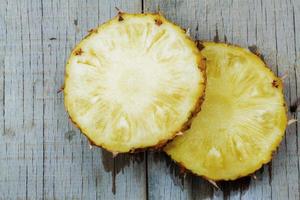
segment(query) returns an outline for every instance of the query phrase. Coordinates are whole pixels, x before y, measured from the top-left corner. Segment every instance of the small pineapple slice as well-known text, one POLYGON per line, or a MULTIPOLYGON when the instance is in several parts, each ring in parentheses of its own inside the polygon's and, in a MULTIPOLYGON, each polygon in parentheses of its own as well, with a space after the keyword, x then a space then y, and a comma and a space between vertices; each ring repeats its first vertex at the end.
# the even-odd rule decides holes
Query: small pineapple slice
POLYGON ((205 68, 203 59, 196 45, 185 33, 181 28, 171 23, 159 14, 132 14, 120 13, 115 18, 91 31, 89 35, 78 44, 72 53, 67 63, 66 70, 64 94, 65 100, 65 106, 72 120, 90 140, 92 144, 103 147, 112 152, 128 152, 137 149, 160 145, 173 138, 177 132, 185 128, 191 117, 197 109, 205 88, 205 68))
POLYGON ((202 44, 204 48, 201 52, 206 59, 207 73, 207 83, 205 101, 201 107, 201 111, 193 121, 191 128, 182 136, 177 137, 171 142, 164 149, 174 160, 193 172, 198 175, 203 176, 211 180, 233 180, 252 173, 261 167, 265 163, 269 162, 273 152, 279 144, 283 136, 287 123, 287 119, 281 79, 275 76, 260 58, 246 49, 226 44, 219 44, 211 42, 206 42, 202 44))

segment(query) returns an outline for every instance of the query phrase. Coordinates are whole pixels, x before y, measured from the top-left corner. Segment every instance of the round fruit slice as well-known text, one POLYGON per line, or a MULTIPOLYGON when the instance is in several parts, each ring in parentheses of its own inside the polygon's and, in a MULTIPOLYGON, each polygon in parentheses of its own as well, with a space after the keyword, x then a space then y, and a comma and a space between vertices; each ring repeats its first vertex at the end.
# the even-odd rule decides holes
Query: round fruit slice
POLYGON ((284 134, 287 123, 285 104, 283 94, 282 81, 271 72, 260 58, 246 49, 225 44, 219 44, 210 42, 206 42, 199 46, 204 46, 201 52, 206 59, 207 73, 207 83, 205 100, 198 115, 194 119, 190 129, 183 136, 179 136, 166 146, 164 150, 176 161, 194 173, 212 180, 233 180, 252 173, 261 167, 265 163, 269 162, 273 152, 279 144, 284 134))
POLYGON ((198 110, 205 87, 205 69, 204 62, 196 45, 185 33, 181 28, 171 23, 159 14, 131 14, 119 13, 117 17, 91 31, 89 35, 78 44, 72 53, 67 63, 66 70, 64 94, 65 98, 65 106, 72 120, 90 140, 92 144, 103 147, 112 152, 127 152, 143 148, 160 145, 173 138, 176 134, 187 126, 193 113, 198 110))

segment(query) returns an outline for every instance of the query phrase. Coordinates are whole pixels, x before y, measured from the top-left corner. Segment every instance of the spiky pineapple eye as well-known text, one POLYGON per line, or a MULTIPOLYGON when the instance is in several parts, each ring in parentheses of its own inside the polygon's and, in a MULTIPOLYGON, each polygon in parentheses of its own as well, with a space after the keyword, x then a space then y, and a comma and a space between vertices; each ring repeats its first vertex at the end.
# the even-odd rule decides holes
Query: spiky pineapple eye
POLYGON ((257 56, 244 49, 230 45, 213 43, 208 42, 200 45, 202 49, 201 53, 207 58, 207 83, 205 100, 201 110, 195 118, 189 130, 182 136, 176 138, 166 146, 165 151, 176 161, 180 163, 193 172, 197 174, 213 180, 232 180, 252 173, 270 160, 272 153, 276 148, 281 140, 287 124, 287 120, 283 97, 281 80, 274 75, 269 69, 265 67, 265 63, 257 56))
POLYGON ((174 25, 158 14, 133 14, 119 13, 117 17, 95 29, 78 45, 69 59, 66 68, 65 93, 65 106, 71 118, 80 128, 85 135, 96 145, 101 146, 113 152, 128 152, 135 149, 149 147, 164 143, 175 136, 177 132, 183 128, 198 105, 199 100, 203 93, 205 85, 204 71, 205 67, 202 61, 202 57, 195 44, 185 34, 180 28, 174 25))
POLYGON ((197 47, 200 51, 204 49, 204 44, 203 46, 202 42, 197 41, 196 45, 197 43, 197 47))
POLYGON ((120 22, 124 20, 124 17, 123 19, 122 14, 119 14, 118 21, 120 21, 120 22))
POLYGON ((276 88, 280 87, 279 86, 278 80, 273 80, 272 82, 272 86, 276 88))
POLYGON ((155 19, 155 24, 159 26, 163 23, 162 22, 160 19, 155 19))
POLYGON ((79 49, 75 50, 74 54, 77 56, 82 54, 83 52, 83 51, 80 47, 79 49))

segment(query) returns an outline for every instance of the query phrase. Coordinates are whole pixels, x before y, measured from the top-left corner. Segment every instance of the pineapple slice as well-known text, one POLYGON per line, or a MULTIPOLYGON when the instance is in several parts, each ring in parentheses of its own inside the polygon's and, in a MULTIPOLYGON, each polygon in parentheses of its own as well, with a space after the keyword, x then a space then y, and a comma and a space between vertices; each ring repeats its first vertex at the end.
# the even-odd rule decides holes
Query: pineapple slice
POLYGON ((287 123, 287 119, 281 79, 277 78, 259 57, 250 52, 249 50, 234 46, 225 44, 219 44, 211 42, 205 42, 203 45, 202 55, 207 59, 206 63, 207 67, 207 83, 205 100, 201 108, 201 111, 193 121, 191 128, 182 136, 176 138, 166 146, 164 150, 177 162, 198 175, 203 176, 211 180, 233 180, 243 176, 249 175, 261 167, 265 163, 269 162, 272 156, 272 152, 276 150, 284 134, 287 123))
POLYGON ((178 132, 187 127, 191 117, 199 108, 205 85, 205 68, 204 61, 195 43, 186 35, 184 30, 168 21, 162 16, 158 14, 133 14, 119 13, 116 17, 94 30, 75 47, 67 63, 64 89, 65 105, 71 119, 89 139, 92 144, 102 147, 112 152, 127 152, 139 149, 163 144, 174 137, 178 132))

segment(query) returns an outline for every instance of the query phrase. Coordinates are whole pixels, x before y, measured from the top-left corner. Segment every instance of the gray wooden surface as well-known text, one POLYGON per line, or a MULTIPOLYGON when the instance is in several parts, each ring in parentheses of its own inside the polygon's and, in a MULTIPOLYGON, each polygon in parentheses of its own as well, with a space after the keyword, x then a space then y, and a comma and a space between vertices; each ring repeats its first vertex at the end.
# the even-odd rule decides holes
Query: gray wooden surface
MULTIPOLYGON (((63 105, 63 95, 57 91, 63 83, 65 62, 72 48, 90 29, 107 20, 116 14, 115 6, 127 12, 161 12, 168 18, 186 28, 190 28, 191 34, 195 39, 225 41, 246 47, 256 45, 274 72, 281 76, 288 71, 289 75, 285 82, 285 91, 287 103, 290 107, 300 96, 300 0, 168 0, 25 0, 0 0, 0 156, 0 200, 19 199, 101 199, 105 200, 116 199, 149 199, 153 200, 206 199, 300 199, 299 192, 300 185, 299 156, 300 133, 299 122, 289 126, 282 142, 271 163, 255 173, 256 179, 248 177, 232 182, 219 182, 220 190, 218 190, 202 179, 189 174, 183 177, 179 175, 179 168, 162 153, 154 152, 140 153, 136 155, 121 155, 114 159, 109 153, 97 148, 90 150, 87 141, 69 121, 63 105)), ((300 118, 300 109, 296 110, 289 111, 290 118, 300 118)))

